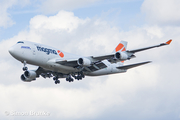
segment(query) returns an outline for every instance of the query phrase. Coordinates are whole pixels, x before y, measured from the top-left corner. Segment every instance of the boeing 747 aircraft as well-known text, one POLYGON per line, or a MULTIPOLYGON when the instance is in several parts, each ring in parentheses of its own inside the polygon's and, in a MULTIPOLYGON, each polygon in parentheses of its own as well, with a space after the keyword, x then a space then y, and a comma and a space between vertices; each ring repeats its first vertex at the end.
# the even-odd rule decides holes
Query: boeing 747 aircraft
POLYGON ((66 78, 66 81, 71 82, 75 81, 73 80, 75 79, 80 80, 86 76, 98 76, 125 72, 129 69, 135 67, 145 64, 150 63, 150 61, 133 64, 127 65, 123 65, 124 61, 129 60, 135 57, 134 53, 138 52, 157 47, 165 46, 170 44, 172 40, 170 40, 165 43, 161 43, 161 44, 143 48, 132 50, 127 50, 127 42, 125 41, 121 41, 114 50, 111 54, 104 55, 100 56, 87 56, 89 57, 75 55, 73 54, 67 53, 59 49, 54 48, 49 46, 37 43, 26 41, 20 41, 9 49, 9 53, 16 59, 24 64, 23 70, 24 72, 25 73, 21 75, 21 80, 25 82, 30 82, 41 76, 45 78, 49 78, 53 77, 55 84, 59 84, 60 82, 59 78, 66 78), (40 67, 36 70, 28 70, 26 64, 30 64, 33 65, 38 66, 40 67))

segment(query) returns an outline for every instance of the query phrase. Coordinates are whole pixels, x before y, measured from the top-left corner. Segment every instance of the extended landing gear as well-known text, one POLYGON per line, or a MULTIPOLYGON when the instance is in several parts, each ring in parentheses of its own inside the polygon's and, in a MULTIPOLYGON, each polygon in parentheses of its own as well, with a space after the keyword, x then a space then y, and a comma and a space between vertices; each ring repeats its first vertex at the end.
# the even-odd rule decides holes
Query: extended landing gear
POLYGON ((53 79, 55 82, 55 84, 60 84, 60 80, 57 79, 61 78, 66 78, 66 81, 71 82, 75 81, 73 80, 75 79, 80 80, 83 80, 81 79, 85 77, 83 73, 84 72, 79 72, 77 73, 73 73, 64 75, 64 74, 61 75, 57 73, 55 73, 53 79), (74 79, 73 79, 73 78, 74 78, 74 79))
POLYGON ((66 81, 73 82, 75 80, 69 75, 66 79, 66 81))
POLYGON ((60 80, 56 80, 55 83, 56 84, 60 84, 60 80))
POLYGON ((55 82, 55 84, 60 84, 60 80, 58 80, 58 77, 53 77, 53 79, 55 82))
POLYGON ((27 67, 23 67, 23 71, 27 71, 29 69, 27 67))
POLYGON ((83 80, 81 79, 85 77, 83 73, 84 72, 78 72, 78 75, 73 75, 74 78, 78 80, 83 80))
POLYGON ((25 60, 24 63, 23 61, 24 67, 22 69, 24 70, 22 71, 27 71, 28 69, 28 67, 26 67, 26 63, 27 64, 25 60))

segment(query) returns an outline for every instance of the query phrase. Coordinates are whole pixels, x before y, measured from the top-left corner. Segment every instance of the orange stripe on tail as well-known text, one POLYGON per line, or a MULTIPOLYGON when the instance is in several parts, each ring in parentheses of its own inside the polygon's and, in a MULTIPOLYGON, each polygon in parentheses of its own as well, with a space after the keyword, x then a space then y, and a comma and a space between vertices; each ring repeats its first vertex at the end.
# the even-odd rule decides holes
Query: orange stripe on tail
POLYGON ((116 52, 122 49, 124 46, 121 42, 116 48, 116 50, 115 48, 116 52))
POLYGON ((126 50, 125 46, 122 51, 122 52, 125 51, 126 51, 126 50))

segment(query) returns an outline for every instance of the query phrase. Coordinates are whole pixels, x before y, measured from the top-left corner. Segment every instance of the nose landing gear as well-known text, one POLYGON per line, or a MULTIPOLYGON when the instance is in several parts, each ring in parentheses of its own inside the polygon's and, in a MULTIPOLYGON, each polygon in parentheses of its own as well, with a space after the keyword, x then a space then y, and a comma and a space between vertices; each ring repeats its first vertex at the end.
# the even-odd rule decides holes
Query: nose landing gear
POLYGON ((27 64, 25 60, 24 63, 23 61, 24 67, 22 69, 24 70, 22 71, 27 71, 28 69, 28 67, 26 67, 26 63, 27 64))

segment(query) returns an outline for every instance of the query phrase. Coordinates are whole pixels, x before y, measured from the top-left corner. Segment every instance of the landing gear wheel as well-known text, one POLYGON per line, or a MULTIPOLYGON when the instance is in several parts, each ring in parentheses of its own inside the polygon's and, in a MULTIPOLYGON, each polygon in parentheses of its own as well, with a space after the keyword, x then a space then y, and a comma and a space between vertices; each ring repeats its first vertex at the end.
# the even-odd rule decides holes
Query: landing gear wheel
POLYGON ((27 67, 23 67, 23 71, 27 71, 29 69, 27 67))
POLYGON ((85 75, 82 73, 84 72, 77 72, 79 73, 75 76, 73 77, 78 80, 82 80, 83 77, 84 79, 85 75))
POLYGON ((82 76, 80 74, 78 77, 77 75, 77 80, 82 80, 82 76))
POLYGON ((72 82, 75 80, 72 78, 69 80, 72 82))
POLYGON ((60 80, 57 80, 58 84, 60 84, 60 80))
POLYGON ((60 80, 55 80, 55 84, 60 84, 60 80))
POLYGON ((70 75, 67 79, 66 77, 66 81, 71 82, 75 81, 74 80, 70 75))
POLYGON ((57 77, 53 77, 54 82, 55 81, 58 80, 57 77))

